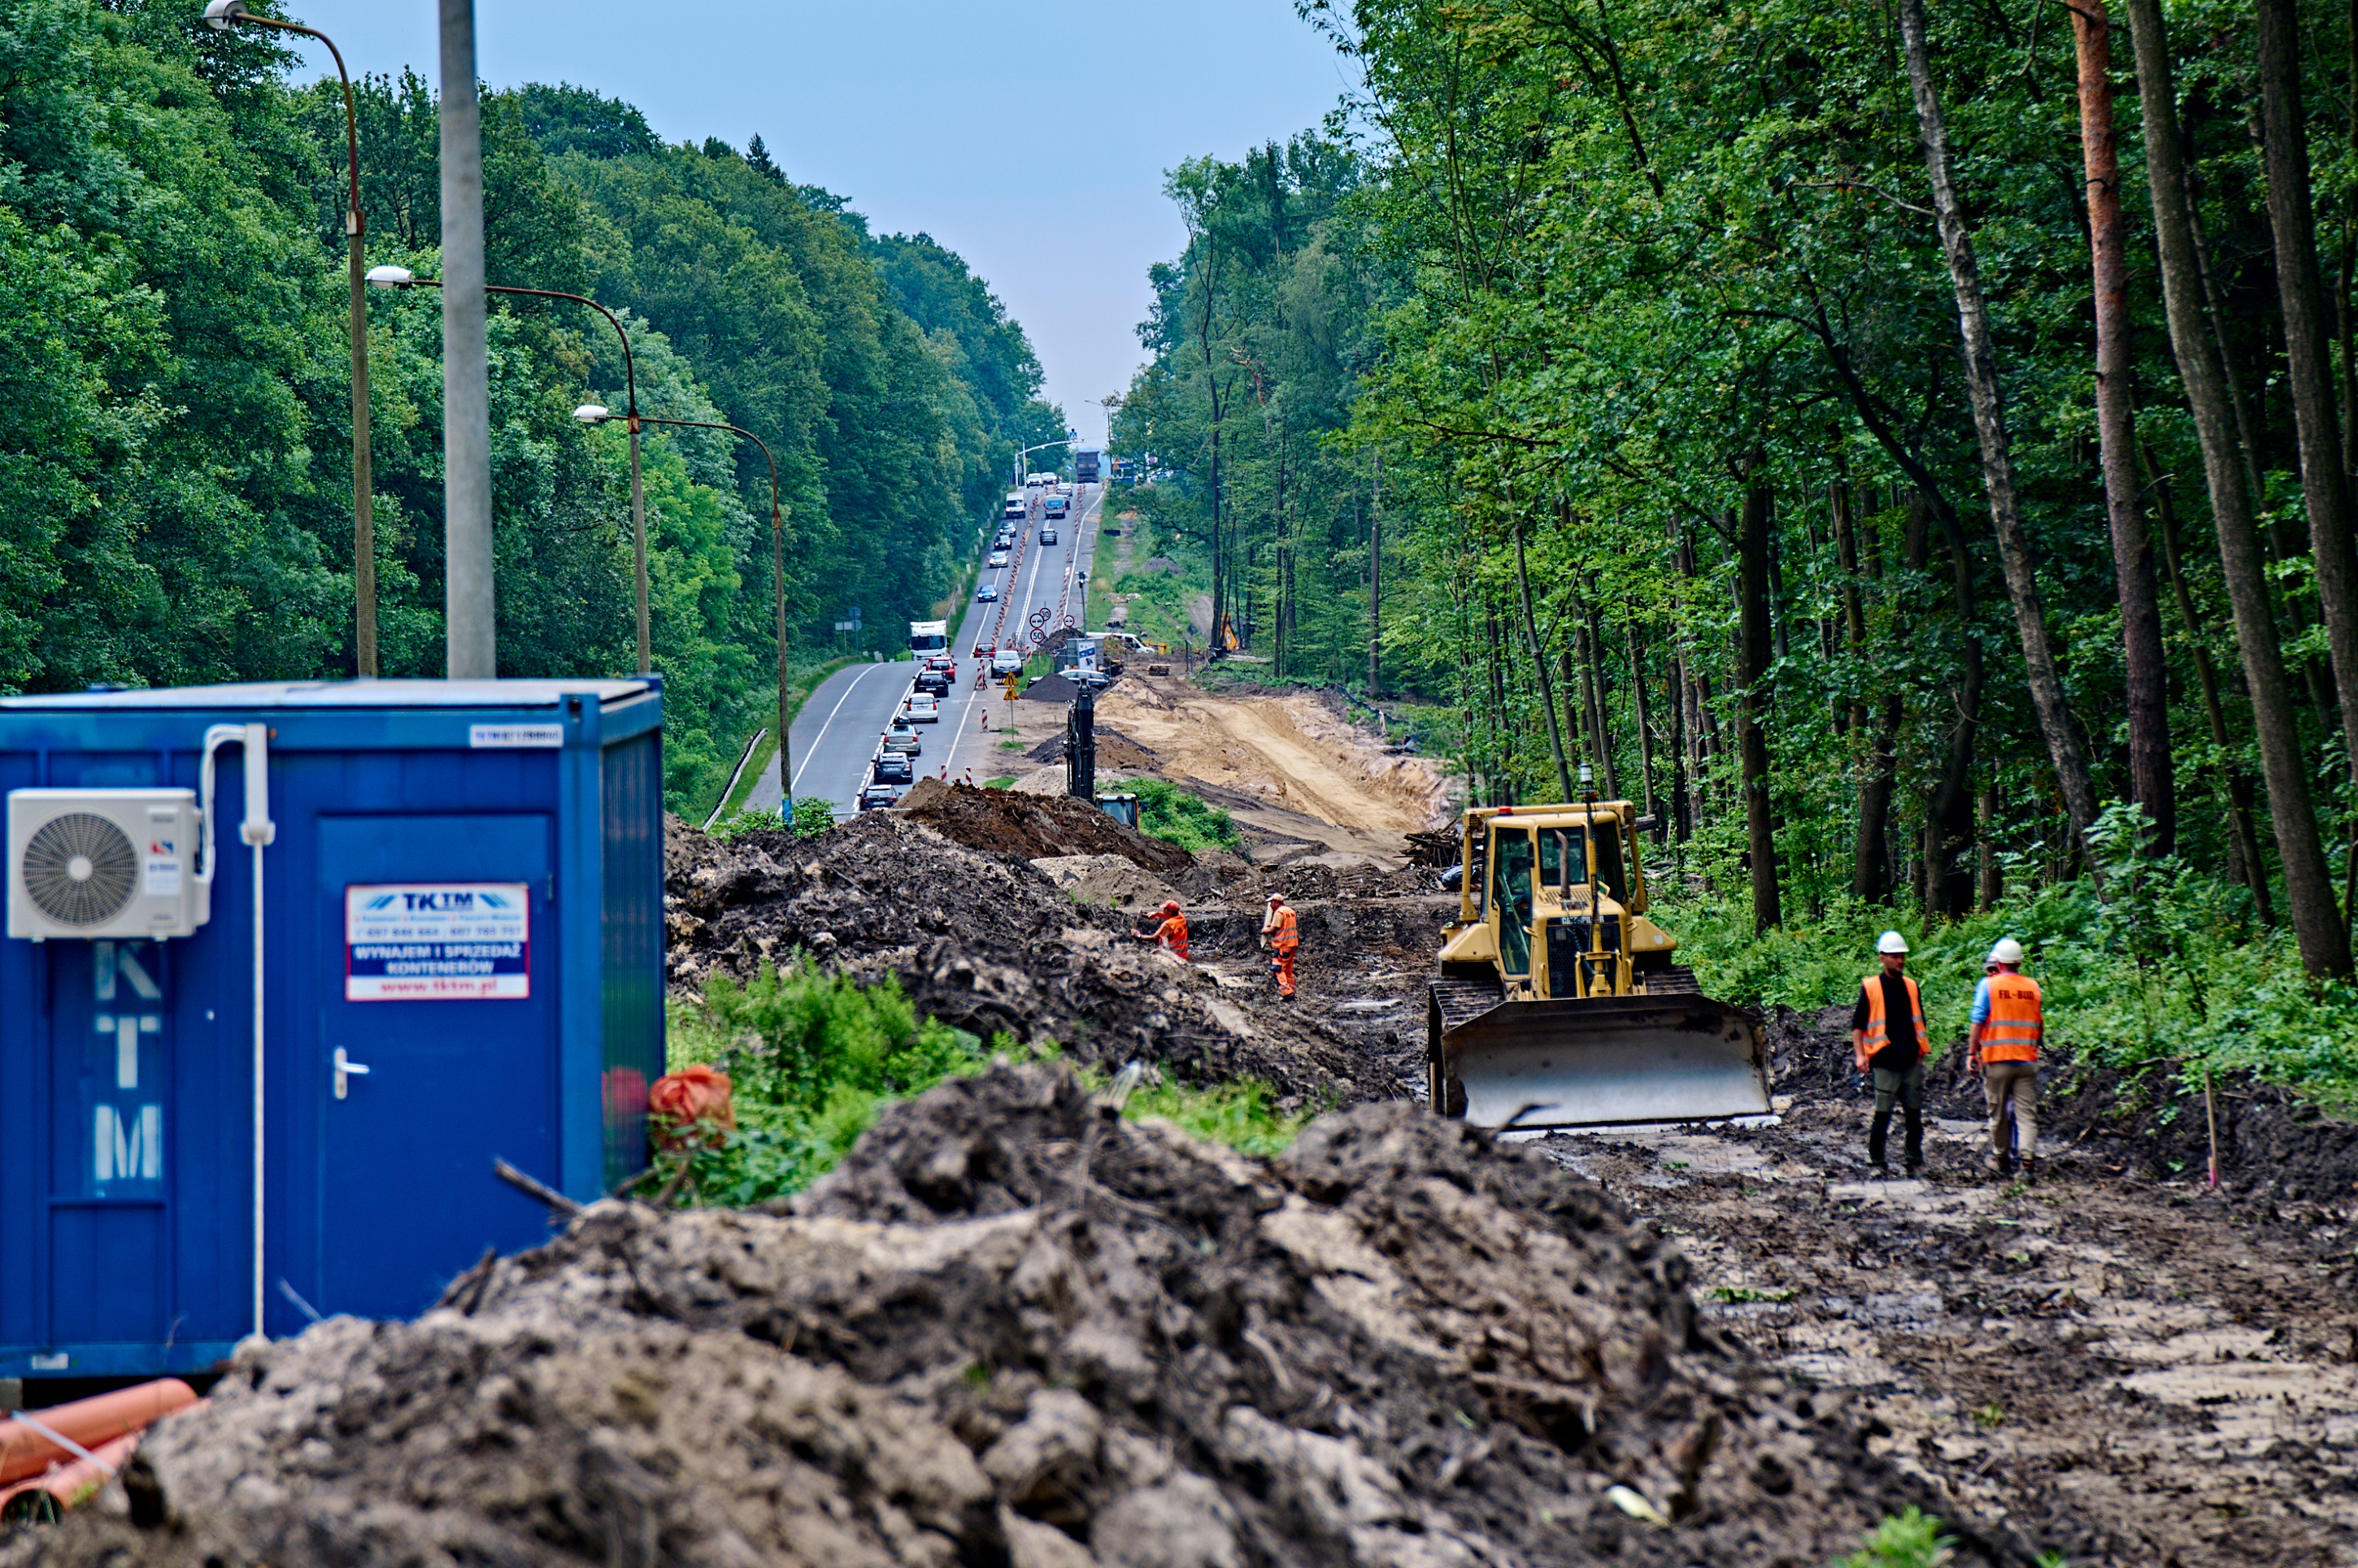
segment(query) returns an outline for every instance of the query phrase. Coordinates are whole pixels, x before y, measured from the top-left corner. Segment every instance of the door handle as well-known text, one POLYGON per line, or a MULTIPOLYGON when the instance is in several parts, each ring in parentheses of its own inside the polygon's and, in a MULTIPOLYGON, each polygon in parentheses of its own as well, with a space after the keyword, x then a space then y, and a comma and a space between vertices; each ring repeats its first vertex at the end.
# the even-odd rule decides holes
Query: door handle
POLYGON ((349 1060, 344 1047, 339 1046, 334 1049, 332 1061, 333 1070, 333 1096, 341 1101, 348 1097, 348 1076, 367 1076, 371 1070, 367 1065, 349 1060))

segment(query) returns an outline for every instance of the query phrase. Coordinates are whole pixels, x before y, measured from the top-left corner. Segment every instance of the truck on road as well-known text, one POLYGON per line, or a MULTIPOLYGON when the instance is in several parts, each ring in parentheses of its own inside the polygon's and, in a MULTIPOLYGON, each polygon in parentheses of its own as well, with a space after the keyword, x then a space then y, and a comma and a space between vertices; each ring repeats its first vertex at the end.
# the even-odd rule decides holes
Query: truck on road
POLYGON ((947 649, 947 622, 944 621, 910 622, 910 649, 922 659, 929 654, 946 653, 947 649))

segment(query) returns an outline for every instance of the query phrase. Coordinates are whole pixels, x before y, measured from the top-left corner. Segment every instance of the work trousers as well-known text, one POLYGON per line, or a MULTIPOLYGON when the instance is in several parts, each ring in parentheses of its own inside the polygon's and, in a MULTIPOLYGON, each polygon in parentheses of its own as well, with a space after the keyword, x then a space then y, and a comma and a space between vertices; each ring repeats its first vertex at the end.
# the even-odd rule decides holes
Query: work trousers
POLYGON ((1295 947, 1286 946, 1276 950, 1272 958, 1272 967, 1276 976, 1279 992, 1282 996, 1293 996, 1295 990, 1295 947))
POLYGON ((2006 1119, 2006 1108, 2011 1102, 2016 1130, 2015 1153, 2024 1160, 2035 1158, 2037 1061, 1984 1062, 1983 1077, 1988 1114, 1988 1130, 1993 1158, 2003 1162, 2009 1154, 2006 1119))
POLYGON ((1874 1109, 1869 1136, 1869 1162, 1879 1167, 1886 1163, 1888 1128, 1895 1103, 1902 1109, 1904 1118, 1903 1163, 1912 1169, 1922 1162, 1922 1109, 1924 1088, 1923 1065, 1920 1059, 1902 1070, 1873 1068, 1874 1109))

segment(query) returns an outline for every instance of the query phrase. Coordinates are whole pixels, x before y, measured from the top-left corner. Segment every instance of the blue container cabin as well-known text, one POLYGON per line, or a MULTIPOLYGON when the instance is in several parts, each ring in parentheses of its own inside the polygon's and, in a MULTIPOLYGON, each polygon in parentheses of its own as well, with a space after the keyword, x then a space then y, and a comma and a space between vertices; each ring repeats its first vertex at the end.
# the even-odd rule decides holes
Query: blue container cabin
POLYGON ((210 919, 187 936, 165 940, 0 939, 0 1378, 105 1377, 202 1371, 250 1333, 297 1333, 317 1312, 381 1317, 414 1315, 488 1248, 512 1252, 546 1238, 546 1210, 492 1175, 495 1156, 585 1202, 645 1165, 645 1090, 663 1071, 661 691, 655 679, 257 684, 0 699, 0 789, 199 786, 209 730, 265 725, 267 844, 261 849, 258 989, 254 849, 242 839, 246 773, 233 741, 217 758, 210 919), (256 1051, 263 1065, 258 1179, 254 1111, 256 1051))

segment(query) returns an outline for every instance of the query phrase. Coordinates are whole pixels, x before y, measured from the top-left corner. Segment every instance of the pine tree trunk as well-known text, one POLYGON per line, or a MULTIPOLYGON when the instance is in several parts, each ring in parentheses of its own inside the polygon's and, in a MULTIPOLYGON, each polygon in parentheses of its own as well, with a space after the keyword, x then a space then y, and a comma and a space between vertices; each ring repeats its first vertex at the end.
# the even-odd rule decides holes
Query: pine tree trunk
POLYGON ((2299 450, 2304 502, 2309 523, 2311 551, 2352 779, 2358 786, 2358 558, 2353 556, 2351 497, 2335 411, 2331 344, 2315 243, 2305 124, 2302 117, 2298 6, 2295 0, 2255 0, 2267 199, 2299 450))
POLYGON ((1372 703, 1380 698, 1379 657, 1381 614, 1381 518, 1382 457, 1379 449, 1374 458, 1375 475, 1370 516, 1369 550, 1369 589, 1370 593, 1367 685, 1368 700, 1372 703))
POLYGON ((2132 793, 2152 820, 2151 850, 2168 856, 2175 848, 2175 794, 2167 705, 2166 675, 2152 549, 2136 493, 2131 397, 2131 335, 2118 161, 2111 81, 2111 34, 2104 0, 2077 0, 2070 6, 2075 40, 2083 163, 2086 178, 2094 287, 2096 398, 2103 471, 2123 629, 2132 793))
POLYGON ((1521 616, 1531 662, 1538 679, 1541 705, 1547 714, 1549 740, 1562 801, 1574 799, 1562 730, 1558 721, 1544 654, 1540 646, 1528 574, 1521 520, 1518 514, 1513 524, 1517 585, 1520 594, 1521 616))
POLYGON ((1952 506, 1919 492, 1920 503, 1941 522, 1951 559, 1952 609, 1959 629, 1960 670, 1940 784, 1932 799, 1933 861, 1941 872, 1936 882, 1928 882, 1927 912, 1959 919, 1972 911, 1974 871, 1965 857, 1974 838, 1972 781, 1985 677, 1981 647, 1973 632, 1978 615, 1972 561, 1963 524, 1952 506))
POLYGON ((2226 784, 2233 872, 2251 891, 2261 923, 2273 924, 2268 877, 2258 846, 2254 818, 2255 794, 2252 782, 2234 756, 2216 674, 2193 600, 2181 568, 2178 527, 2169 485, 2165 479, 2153 486, 2163 553, 2173 596, 2190 644, 2206 717, 2226 784))
MULTIPOLYGON (((1887 677, 1858 785, 1852 892, 1862 903, 1889 903, 1893 890, 1889 849, 1889 807, 1896 773, 1896 744, 1904 716, 1904 700, 1896 677, 1887 677)), ((1862 557, 1865 574, 1880 581, 1882 551, 1879 540, 1863 553, 1858 547, 1847 504, 1843 505, 1838 521, 1838 540, 1851 539, 1851 570, 1845 584, 1846 612, 1855 655, 1863 657, 1866 636, 1864 608, 1858 581, 1862 557)), ((1894 617, 1891 639, 1895 647, 1905 645, 1909 620, 1904 614, 1894 617)), ((1856 708, 1856 727, 1864 730, 1868 715, 1864 701, 1856 708)))
POLYGON ((1741 696, 1740 768, 1747 833, 1753 914, 1757 934, 1782 925, 1769 786, 1769 756, 1765 723, 1769 704, 1767 677, 1771 654, 1768 604, 1768 550, 1772 492, 1758 468, 1765 460, 1756 454, 1738 523, 1741 696))
POLYGON ((2251 700, 2291 920, 2307 972, 2317 978, 2348 975, 2352 969, 2346 930, 2333 894, 2312 806, 2254 520, 2241 477, 2223 371, 2204 326, 2160 0, 2127 0, 2137 66, 2149 183, 2172 346, 2203 455, 2207 483, 2246 686, 2251 700))
POLYGON ((1614 750, 1611 743, 1601 657, 1601 618, 1592 600, 1587 607, 1584 649, 1590 722, 1607 799, 1625 799, 1620 789, 1614 750))
POLYGON ((1904 50, 1942 243, 1958 307, 1965 376, 2001 561, 2024 653, 2026 676, 2039 724, 2076 835, 2094 820, 2097 806, 2091 774, 2053 654, 2017 499, 1995 351, 1975 255, 1952 182, 1946 133, 1929 60, 1923 0, 1899 0, 1904 50))
POLYGON ((1657 833, 1660 830, 1655 796, 1653 751, 1640 645, 1636 638, 1634 619, 1625 620, 1625 633, 1634 708, 1634 718, 1639 743, 1639 756, 1643 814, 1657 818, 1657 833))

